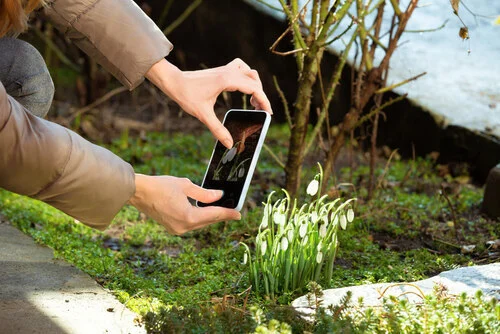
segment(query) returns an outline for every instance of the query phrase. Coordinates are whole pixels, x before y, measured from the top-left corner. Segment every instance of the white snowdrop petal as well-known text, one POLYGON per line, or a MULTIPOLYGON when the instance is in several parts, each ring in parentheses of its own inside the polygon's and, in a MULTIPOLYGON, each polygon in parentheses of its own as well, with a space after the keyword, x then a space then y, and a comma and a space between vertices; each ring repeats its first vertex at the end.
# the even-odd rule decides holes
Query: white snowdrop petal
POLYGON ((317 194, 319 188, 319 184, 318 180, 314 179, 309 184, 306 190, 307 194, 308 194, 311 196, 313 196, 317 194))
POLYGON ((293 229, 289 229, 291 230, 288 230, 287 234, 289 242, 292 243, 294 235, 294 233, 293 229))
POLYGON ((319 235, 323 238, 326 236, 327 230, 327 226, 326 224, 322 224, 320 227, 319 231, 319 235))
POLYGON ((299 229, 299 234, 301 238, 304 238, 305 234, 306 236, 307 230, 307 225, 305 224, 301 224, 300 228, 299 229))
POLYGON ((343 213, 340 217, 340 224, 341 228, 345 230, 347 226, 347 219, 345 215, 343 213))
POLYGON ((321 263, 323 258, 323 254, 322 252, 318 252, 316 257, 316 261, 319 265, 321 263))
POLYGON ((262 256, 265 255, 267 248, 267 242, 264 240, 261 245, 261 252, 262 256))
POLYGON ((334 226, 338 224, 339 219, 338 215, 336 215, 333 217, 333 221, 332 223, 334 226))
POLYGON ((247 264, 248 256, 247 252, 245 252, 243 258, 243 264, 247 264))
POLYGON ((245 169, 244 168, 240 168, 238 172, 238 177, 241 178, 243 177, 245 173, 245 169))
POLYGON ((349 208, 347 212, 347 218, 348 222, 352 222, 354 219, 354 212, 352 208, 349 208))
POLYGON ((235 156, 236 156, 237 149, 238 148, 234 147, 230 149, 226 156, 227 158, 227 162, 228 162, 232 161, 235 156))
POLYGON ((285 237, 284 236, 281 240, 281 247, 282 251, 286 251, 288 247, 288 239, 285 237))
POLYGON ((268 226, 268 217, 264 216, 264 217, 261 223, 260 228, 263 229, 267 228, 268 226))
POLYGON ((307 244, 308 240, 308 236, 306 235, 303 240, 302 243, 303 247, 304 246, 307 244))
POLYGON ((286 215, 278 211, 276 212, 275 212, 273 216, 274 220, 275 223, 279 225, 284 225, 286 221, 286 215))
POLYGON ((318 215, 316 211, 313 211, 311 214, 311 220, 314 224, 318 219, 318 215))

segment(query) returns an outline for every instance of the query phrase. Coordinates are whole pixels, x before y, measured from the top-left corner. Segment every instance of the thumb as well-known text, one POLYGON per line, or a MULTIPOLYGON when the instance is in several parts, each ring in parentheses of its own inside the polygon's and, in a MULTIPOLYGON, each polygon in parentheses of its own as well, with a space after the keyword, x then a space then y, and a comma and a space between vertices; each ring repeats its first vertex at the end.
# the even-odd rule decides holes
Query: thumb
POLYGON ((223 195, 223 191, 221 190, 209 189, 205 189, 192 183, 188 186, 184 190, 185 195, 191 198, 204 203, 211 203, 216 201, 220 199, 223 195))
POLYGON ((231 134, 215 115, 214 111, 210 110, 205 113, 206 117, 203 122, 217 139, 228 149, 232 148, 233 144, 233 140, 231 134))

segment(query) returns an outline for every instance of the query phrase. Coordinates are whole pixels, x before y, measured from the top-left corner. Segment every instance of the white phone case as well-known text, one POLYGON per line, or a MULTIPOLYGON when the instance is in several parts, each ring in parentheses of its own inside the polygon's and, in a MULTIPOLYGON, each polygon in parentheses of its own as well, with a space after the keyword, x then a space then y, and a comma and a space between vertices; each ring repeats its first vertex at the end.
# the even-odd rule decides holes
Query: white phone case
MULTIPOLYGON (((240 211, 242 208, 245 201, 246 197, 257 162, 271 121, 271 117, 269 113, 265 111, 261 110, 251 110, 235 109, 231 109, 226 113, 224 117, 223 124, 224 124, 229 113, 234 112, 258 112, 265 113, 266 116, 256 148, 252 158, 251 162, 241 193, 238 203, 235 208, 235 210, 240 211)), ((202 188, 205 183, 205 180, 208 174, 209 170, 209 166, 211 165, 216 149, 218 141, 215 144, 206 172, 203 179, 202 188)), ((197 204, 198 207, 198 201, 197 204)))

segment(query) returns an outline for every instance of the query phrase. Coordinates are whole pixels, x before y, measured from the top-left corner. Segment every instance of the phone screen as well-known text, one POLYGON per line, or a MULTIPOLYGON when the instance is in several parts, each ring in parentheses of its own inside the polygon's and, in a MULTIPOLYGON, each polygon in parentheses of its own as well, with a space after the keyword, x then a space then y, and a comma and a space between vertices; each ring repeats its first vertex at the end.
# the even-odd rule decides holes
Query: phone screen
POLYGON ((233 139, 233 148, 227 149, 218 140, 202 187, 209 189, 217 189, 225 191, 223 197, 218 201, 208 204, 198 202, 198 206, 220 206, 230 208, 236 208, 240 202, 241 196, 245 196, 244 190, 249 171, 254 172, 251 167, 259 140, 262 134, 263 128, 267 117, 265 112, 241 111, 231 111, 227 113, 224 124, 230 133, 233 139))

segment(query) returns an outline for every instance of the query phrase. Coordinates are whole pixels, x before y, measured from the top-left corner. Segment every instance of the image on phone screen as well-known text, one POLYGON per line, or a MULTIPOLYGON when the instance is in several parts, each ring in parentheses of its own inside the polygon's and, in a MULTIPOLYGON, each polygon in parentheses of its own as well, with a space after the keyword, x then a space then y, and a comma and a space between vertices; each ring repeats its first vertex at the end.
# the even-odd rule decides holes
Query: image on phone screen
MULTIPOLYGON (((202 187, 210 189, 216 189, 223 190, 224 194, 222 198, 216 202, 208 204, 198 202, 198 206, 202 207, 207 205, 241 209, 240 207, 245 197, 247 188, 253 173, 260 148, 258 144, 261 137, 266 135, 263 131, 266 121, 269 116, 266 112, 244 111, 233 110, 228 112, 223 123, 230 133, 233 139, 233 146, 229 149, 224 146, 218 141, 214 150, 202 187)), ((265 131, 267 131, 267 125, 265 131)))

